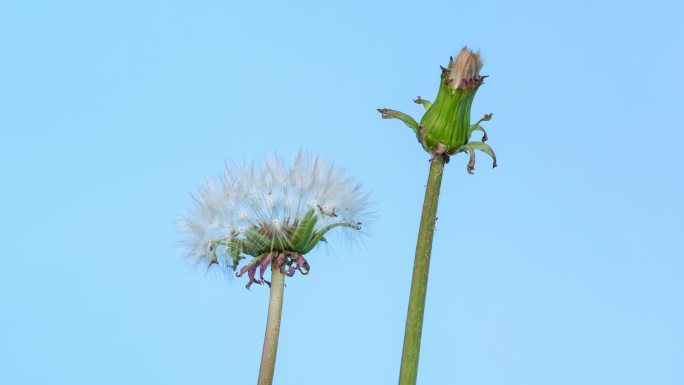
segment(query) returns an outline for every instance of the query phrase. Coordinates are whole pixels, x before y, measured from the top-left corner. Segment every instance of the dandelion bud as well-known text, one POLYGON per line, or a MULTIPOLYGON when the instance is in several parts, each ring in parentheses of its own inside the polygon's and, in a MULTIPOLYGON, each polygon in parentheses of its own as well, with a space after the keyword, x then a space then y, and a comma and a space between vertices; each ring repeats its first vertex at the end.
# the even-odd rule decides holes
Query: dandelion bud
POLYGON ((424 149, 434 157, 441 156, 448 162, 450 156, 460 152, 466 152, 471 156, 467 169, 471 174, 475 163, 474 150, 478 150, 486 153, 494 159, 493 166, 496 167, 496 160, 493 150, 484 142, 488 139, 485 131, 480 123, 491 119, 491 114, 487 114, 475 124, 471 124, 470 113, 475 94, 486 76, 479 75, 483 65, 479 53, 464 47, 455 60, 451 57, 447 68, 442 67, 439 90, 435 101, 431 102, 420 97, 414 99, 415 103, 423 105, 426 111, 419 122, 410 116, 399 111, 388 109, 378 109, 384 119, 395 118, 400 120, 414 130, 417 139, 424 149), (482 131, 483 135, 481 142, 470 142, 473 131, 482 131))
POLYGON ((420 122, 423 132, 424 144, 435 153, 443 151, 447 154, 452 154, 468 142, 470 135, 470 110, 477 88, 482 84, 483 78, 479 74, 482 64, 478 53, 471 51, 464 47, 454 62, 451 58, 447 68, 443 69, 440 86, 436 100, 426 112, 420 122))

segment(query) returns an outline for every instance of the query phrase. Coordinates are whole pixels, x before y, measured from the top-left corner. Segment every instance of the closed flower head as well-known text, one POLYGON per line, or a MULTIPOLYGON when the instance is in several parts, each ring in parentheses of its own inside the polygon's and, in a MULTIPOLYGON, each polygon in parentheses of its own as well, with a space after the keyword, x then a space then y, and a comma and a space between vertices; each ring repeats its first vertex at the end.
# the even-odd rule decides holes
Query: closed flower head
POLYGON ((240 277, 247 272, 249 279, 247 289, 254 283, 263 284, 266 268, 274 261, 284 274, 292 277, 297 270, 306 275, 311 267, 304 256, 322 241, 326 241, 325 236, 331 229, 340 228, 357 235, 368 209, 368 195, 362 189, 360 183, 335 166, 326 163, 316 156, 309 156, 299 153, 289 167, 280 159, 275 156, 267 157, 262 166, 228 164, 220 181, 209 180, 194 197, 195 203, 193 211, 184 217, 183 226, 191 256, 211 267, 215 265, 231 268, 240 277), (248 257, 252 259, 238 270, 241 260, 248 257))
POLYGON ((475 162, 475 150, 481 151, 493 157, 493 168, 497 165, 494 151, 485 142, 488 138, 484 128, 479 124, 492 118, 490 113, 471 125, 471 108, 477 90, 483 83, 486 76, 479 75, 483 64, 479 53, 463 47, 456 59, 450 58, 448 66, 442 69, 439 88, 434 103, 420 97, 414 101, 424 106, 425 112, 419 121, 407 114, 394 110, 384 108, 378 110, 384 118, 395 118, 402 121, 413 130, 419 143, 426 152, 430 153, 433 158, 442 157, 447 163, 451 156, 461 152, 468 153, 470 158, 467 167, 469 173, 473 173, 475 162), (471 136, 476 131, 480 131, 483 135, 481 141, 471 141, 471 136))

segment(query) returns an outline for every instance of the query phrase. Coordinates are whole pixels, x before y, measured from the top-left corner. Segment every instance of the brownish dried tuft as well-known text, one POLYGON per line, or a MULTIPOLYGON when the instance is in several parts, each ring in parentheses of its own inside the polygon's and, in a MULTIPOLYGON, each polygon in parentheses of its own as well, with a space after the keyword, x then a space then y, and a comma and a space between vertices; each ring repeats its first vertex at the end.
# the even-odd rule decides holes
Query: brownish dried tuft
POLYGON ((456 59, 455 62, 451 61, 449 67, 449 73, 446 79, 447 84, 453 89, 469 89, 476 85, 481 84, 482 78, 479 73, 483 65, 479 52, 470 51, 467 47, 463 47, 463 48, 456 59))

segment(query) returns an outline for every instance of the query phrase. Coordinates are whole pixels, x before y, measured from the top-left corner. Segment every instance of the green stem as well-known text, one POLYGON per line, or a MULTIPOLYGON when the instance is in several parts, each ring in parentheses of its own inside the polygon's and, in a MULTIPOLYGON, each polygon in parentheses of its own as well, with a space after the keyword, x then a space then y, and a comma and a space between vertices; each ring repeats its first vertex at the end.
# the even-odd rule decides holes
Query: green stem
POLYGON ((284 274, 281 273, 274 258, 272 265, 272 272, 270 288, 270 296, 265 334, 260 368, 257 385, 271 385, 273 381, 280 327, 284 289, 284 274))
POLYGON ((444 158, 437 155, 431 162, 429 175, 424 199, 423 208, 420 224, 416 249, 406 324, 400 374, 399 385, 416 385, 421 337, 428 279, 429 265, 435 226, 437 209, 444 166, 444 158))

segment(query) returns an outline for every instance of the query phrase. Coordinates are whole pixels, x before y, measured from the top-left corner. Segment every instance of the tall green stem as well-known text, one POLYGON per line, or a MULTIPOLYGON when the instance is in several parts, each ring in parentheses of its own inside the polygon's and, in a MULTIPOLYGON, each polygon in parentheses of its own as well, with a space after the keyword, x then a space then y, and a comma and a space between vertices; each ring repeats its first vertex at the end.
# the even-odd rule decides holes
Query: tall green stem
POLYGON ((429 270, 429 266, 439 197, 444 166, 444 158, 438 155, 431 162, 418 235, 407 316, 399 381, 399 385, 416 385, 420 346, 429 270))
POLYGON ((279 268, 274 260, 272 264, 272 274, 270 288, 270 296, 265 334, 260 368, 257 385, 271 385, 273 381, 279 335, 283 301, 284 289, 284 274, 281 273, 279 268))

